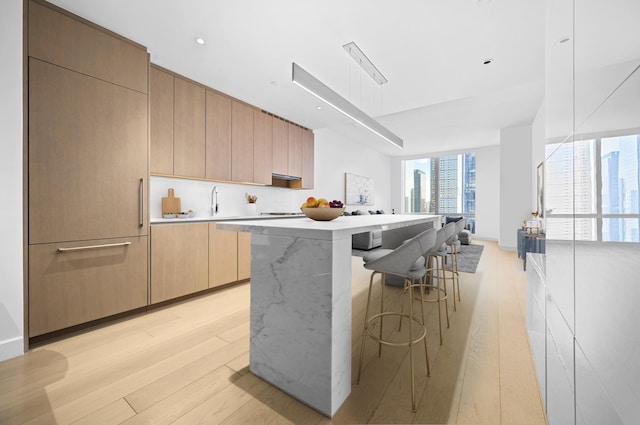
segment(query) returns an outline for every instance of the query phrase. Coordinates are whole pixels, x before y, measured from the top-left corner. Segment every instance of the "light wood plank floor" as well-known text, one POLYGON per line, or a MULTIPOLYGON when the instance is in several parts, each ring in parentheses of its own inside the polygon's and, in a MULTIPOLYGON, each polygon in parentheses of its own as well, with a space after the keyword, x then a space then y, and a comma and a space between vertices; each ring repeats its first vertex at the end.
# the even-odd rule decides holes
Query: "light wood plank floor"
MULTIPOLYGON (((432 369, 431 377, 427 378, 422 345, 415 347, 416 371, 417 413, 411 412, 408 350, 384 347, 380 359, 374 342, 368 341, 361 383, 355 384, 369 274, 358 257, 353 257, 353 392, 331 421, 248 372, 249 324, 249 284, 242 284, 44 345, 19 358, 0 363, 0 424, 358 424, 362 423, 475 424, 546 424, 525 329, 525 275, 515 253, 499 251, 495 242, 473 241, 486 246, 476 274, 461 273, 462 302, 454 313, 450 302, 451 327, 444 330, 444 341, 441 347, 438 340, 437 307, 429 305, 427 311, 429 353, 432 369)), ((399 305, 403 291, 389 287, 385 292, 388 307, 399 305)), ((392 326, 385 326, 385 332, 395 332, 392 326)))

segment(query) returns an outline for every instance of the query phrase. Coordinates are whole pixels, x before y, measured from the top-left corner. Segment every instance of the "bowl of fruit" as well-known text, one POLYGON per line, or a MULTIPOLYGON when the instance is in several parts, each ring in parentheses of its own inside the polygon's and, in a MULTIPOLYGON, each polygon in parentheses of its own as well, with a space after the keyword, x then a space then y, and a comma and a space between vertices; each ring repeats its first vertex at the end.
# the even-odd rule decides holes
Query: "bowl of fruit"
POLYGON ((337 200, 334 200, 330 202, 324 198, 318 198, 310 197, 301 205, 301 210, 305 216, 313 220, 320 221, 330 221, 342 215, 345 209, 342 202, 337 200))

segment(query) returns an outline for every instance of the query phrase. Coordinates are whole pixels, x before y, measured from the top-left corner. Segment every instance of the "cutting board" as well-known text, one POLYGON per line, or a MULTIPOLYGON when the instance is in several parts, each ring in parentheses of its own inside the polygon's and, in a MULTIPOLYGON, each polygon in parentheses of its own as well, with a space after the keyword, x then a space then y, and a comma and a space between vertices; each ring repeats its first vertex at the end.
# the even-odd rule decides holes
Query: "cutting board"
POLYGON ((181 212, 181 203, 180 198, 176 198, 174 195, 174 189, 170 188, 168 191, 168 196, 162 198, 162 214, 172 213, 176 214, 181 212))

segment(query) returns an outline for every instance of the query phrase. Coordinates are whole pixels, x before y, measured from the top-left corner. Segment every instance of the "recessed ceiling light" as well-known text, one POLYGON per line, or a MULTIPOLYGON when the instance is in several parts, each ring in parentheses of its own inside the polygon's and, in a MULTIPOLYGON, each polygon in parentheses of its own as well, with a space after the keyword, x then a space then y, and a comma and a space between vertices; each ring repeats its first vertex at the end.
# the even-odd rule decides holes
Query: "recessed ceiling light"
POLYGON ((270 85, 271 84, 273 86, 277 86, 278 84, 278 82, 276 81, 271 81, 270 85))
POLYGON ((195 42, 200 45, 202 45, 206 44, 206 40, 200 37, 196 37, 198 38, 195 38, 195 42))
POLYGON ((485 59, 483 62, 484 65, 487 65, 492 63, 493 61, 493 59, 489 58, 490 59, 485 59))
POLYGON ((558 44, 560 45, 566 43, 571 40, 571 37, 565 37, 558 40, 558 44))
POLYGON ((319 105, 317 106, 316 107, 317 110, 321 110, 322 108, 323 107, 319 105))

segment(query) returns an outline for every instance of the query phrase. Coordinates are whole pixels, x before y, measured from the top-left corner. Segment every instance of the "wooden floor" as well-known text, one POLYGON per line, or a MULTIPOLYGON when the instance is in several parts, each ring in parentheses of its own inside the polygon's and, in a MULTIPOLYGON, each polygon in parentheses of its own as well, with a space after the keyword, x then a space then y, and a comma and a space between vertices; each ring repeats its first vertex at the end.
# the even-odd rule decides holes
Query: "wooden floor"
MULTIPOLYGON (((376 346, 369 339, 361 383, 355 384, 369 274, 358 257, 353 257, 353 392, 331 421, 248 372, 249 353, 249 284, 243 284, 42 346, 21 357, 0 363, 0 424, 359 424, 363 423, 474 424, 546 424, 528 345, 525 324, 525 275, 515 253, 498 251, 496 242, 474 242, 486 245, 476 274, 461 273, 462 302, 451 315, 451 327, 444 330, 444 344, 439 346, 436 308, 430 306, 427 312, 429 353, 432 369, 431 377, 427 378, 422 346, 415 347, 416 370, 417 412, 411 413, 408 349, 384 347, 382 357, 378 358, 376 346)), ((401 291, 394 287, 384 292, 389 306, 400 303, 401 291)), ((392 326, 385 326, 385 332, 395 332, 392 326)))

